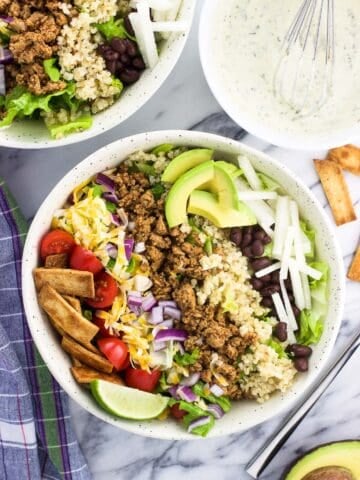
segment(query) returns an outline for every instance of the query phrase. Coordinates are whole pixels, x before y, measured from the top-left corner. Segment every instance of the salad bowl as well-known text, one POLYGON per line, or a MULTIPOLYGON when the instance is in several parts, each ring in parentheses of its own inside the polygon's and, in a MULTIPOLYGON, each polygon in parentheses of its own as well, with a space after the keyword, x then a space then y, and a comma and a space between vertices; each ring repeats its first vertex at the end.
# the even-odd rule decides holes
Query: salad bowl
POLYGON ((97 405, 89 393, 76 383, 69 370, 71 364, 68 356, 60 347, 59 342, 48 320, 39 305, 32 274, 39 262, 39 245, 43 236, 49 229, 51 221, 51 213, 61 208, 74 188, 100 171, 109 171, 132 153, 139 150, 148 151, 162 144, 213 149, 225 160, 230 160, 240 155, 246 155, 256 169, 275 180, 297 203, 301 217, 316 229, 315 242, 318 260, 326 262, 329 267, 328 308, 324 324, 324 330, 319 342, 313 349, 308 371, 297 376, 292 386, 284 393, 277 393, 264 403, 258 403, 248 400, 235 401, 230 412, 216 423, 216 427, 210 432, 209 437, 226 435, 246 430, 275 416, 291 406, 315 380, 331 353, 341 321, 344 299, 344 276, 341 253, 334 236, 331 225, 322 207, 306 186, 289 170, 277 161, 262 153, 225 137, 205 133, 186 131, 160 131, 141 134, 122 139, 99 150, 77 165, 58 183, 45 200, 36 215, 30 228, 24 250, 22 277, 24 306, 32 335, 42 357, 56 379, 69 396, 86 410, 101 419, 113 425, 131 432, 146 436, 163 439, 180 440, 195 439, 191 434, 182 429, 180 425, 171 420, 131 421, 111 415, 97 405))

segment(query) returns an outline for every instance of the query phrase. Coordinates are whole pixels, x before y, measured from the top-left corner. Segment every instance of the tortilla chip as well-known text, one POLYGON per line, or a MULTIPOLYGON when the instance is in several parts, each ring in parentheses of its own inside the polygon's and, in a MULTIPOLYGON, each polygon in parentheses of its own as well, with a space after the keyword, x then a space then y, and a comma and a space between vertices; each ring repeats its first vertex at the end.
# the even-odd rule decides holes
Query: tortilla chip
POLYGON ((360 246, 359 246, 351 264, 350 268, 349 268, 347 276, 350 280, 360 282, 360 246))
POLYGON ((337 226, 356 220, 356 215, 352 203, 347 184, 346 183, 340 166, 334 162, 329 160, 314 160, 315 167, 319 176, 325 193, 330 205, 337 226))
POLYGON ((66 295, 83 297, 94 298, 95 294, 94 283, 94 275, 90 272, 69 269, 53 268, 54 269, 42 268, 37 268, 34 272, 35 284, 37 289, 40 290, 46 282, 49 284, 58 292, 66 295))
POLYGON ((79 313, 58 293, 49 284, 45 284, 40 291, 38 296, 39 302, 42 307, 49 316, 53 324, 60 326, 65 333, 75 339, 89 349, 96 352, 98 350, 90 343, 100 329, 94 324, 85 318, 79 313))
POLYGON ((48 255, 45 260, 45 268, 66 268, 68 263, 68 255, 66 254, 56 254, 52 255, 48 255))
POLYGON ((360 175, 360 148, 350 144, 344 146, 333 149, 329 151, 327 159, 335 162, 342 168, 356 175, 360 175))
POLYGON ((74 297, 66 295, 63 295, 63 297, 75 310, 81 314, 82 312, 80 300, 74 297))
POLYGON ((74 367, 79 367, 83 366, 81 362, 77 359, 75 357, 71 357, 72 363, 74 367))
POLYGON ((100 372, 88 367, 84 366, 80 367, 71 367, 70 369, 76 381, 81 384, 87 384, 96 379, 103 380, 120 385, 124 385, 123 381, 118 375, 112 374, 108 374, 100 372))
POLYGON ((113 365, 105 358, 99 354, 91 352, 79 344, 69 337, 63 336, 61 344, 62 348, 73 357, 80 361, 80 362, 93 368, 98 371, 106 373, 111 373, 113 369, 113 365))

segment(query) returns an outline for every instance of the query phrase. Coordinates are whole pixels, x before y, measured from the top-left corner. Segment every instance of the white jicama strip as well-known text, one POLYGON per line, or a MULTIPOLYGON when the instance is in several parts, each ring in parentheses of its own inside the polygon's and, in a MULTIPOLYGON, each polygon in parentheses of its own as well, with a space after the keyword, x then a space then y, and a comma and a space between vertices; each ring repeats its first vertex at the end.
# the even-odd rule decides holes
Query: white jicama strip
POLYGON ((249 159, 245 156, 240 155, 238 158, 238 162, 239 166, 242 170, 246 179, 253 190, 261 190, 262 188, 262 184, 256 172, 249 159))
MULTIPOLYGON (((165 12, 169 10, 173 7, 174 1, 172 0, 147 0, 147 2, 150 8, 156 10, 163 12, 165 12)), ((137 3, 141 3, 141 0, 137 0, 137 3)))
POLYGON ((301 228, 300 230, 300 234, 302 243, 302 246, 304 254, 308 254, 311 253, 312 248, 310 240, 308 238, 301 228))
POLYGON ((281 262, 277 262, 265 268, 254 273, 256 278, 260 278, 273 272, 280 269, 281 266, 281 262))
POLYGON ((280 279, 284 280, 288 277, 289 263, 291 256, 292 247, 294 242, 295 234, 295 232, 294 227, 289 226, 288 229, 285 240, 283 252, 281 260, 280 279))
POLYGON ((245 200, 270 200, 275 199, 277 198, 277 194, 276 192, 268 191, 249 191, 251 190, 244 192, 239 192, 238 195, 239 199, 244 201, 245 200))
POLYGON ((284 196, 278 196, 277 203, 275 218, 275 226, 273 244, 273 248, 272 253, 274 257, 278 258, 282 257, 285 240, 286 233, 289 225, 289 201, 288 197, 284 196))
POLYGON ((316 280, 320 280, 322 276, 323 275, 321 271, 315 269, 306 264, 302 263, 299 263, 297 264, 299 271, 316 280))
POLYGON ((292 259, 290 259, 289 266, 290 274, 296 306, 302 311, 305 307, 305 302, 303 288, 300 273, 297 267, 297 266, 296 262, 292 259))
POLYGON ((184 21, 158 21, 156 22, 152 22, 152 28, 154 32, 183 32, 187 30, 188 28, 188 23, 184 21))
POLYGON ((172 0, 172 2, 173 6, 166 12, 166 20, 171 21, 175 20, 177 18, 182 0, 172 0))
POLYGON ((279 293, 276 293, 272 295, 272 299, 274 304, 277 315, 280 321, 285 323, 287 324, 287 328, 288 340, 292 343, 296 343, 296 339, 292 328, 289 322, 289 320, 284 306, 280 296, 279 293))
POLYGON ((133 28, 138 44, 138 46, 143 57, 147 67, 152 68, 157 64, 159 58, 154 34, 152 27, 152 23, 150 19, 150 9, 146 3, 138 3, 137 6, 138 12, 129 14, 129 19, 133 28))
POLYGON ((300 273, 301 280, 304 294, 304 298, 305 308, 307 309, 311 309, 311 293, 308 278, 306 274, 302 273, 300 273))
POLYGON ((288 294, 284 283, 284 280, 280 279, 280 284, 281 292, 284 304, 288 319, 288 322, 291 329, 295 331, 298 329, 298 325, 294 314, 288 294))
POLYGON ((291 224, 294 228, 295 236, 294 243, 295 257, 298 263, 305 263, 305 256, 303 246, 303 241, 301 233, 302 231, 300 227, 299 215, 298 206, 294 200, 290 200, 290 218, 291 224))

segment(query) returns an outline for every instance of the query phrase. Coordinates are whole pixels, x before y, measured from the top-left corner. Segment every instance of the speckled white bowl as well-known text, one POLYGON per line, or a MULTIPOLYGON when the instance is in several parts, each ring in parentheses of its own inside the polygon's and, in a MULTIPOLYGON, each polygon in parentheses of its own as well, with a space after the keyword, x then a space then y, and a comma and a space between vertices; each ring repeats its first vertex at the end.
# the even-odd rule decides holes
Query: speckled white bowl
POLYGON ((240 153, 248 155, 257 169, 274 178, 297 200, 302 216, 317 229, 316 244, 319 257, 328 263, 331 271, 330 282, 329 308, 325 323, 324 333, 311 358, 309 372, 298 376, 292 388, 285 394, 274 395, 267 403, 261 405, 250 401, 235 402, 230 413, 224 416, 210 433, 210 437, 225 435, 245 430, 273 417, 291 405, 316 378, 332 350, 341 321, 344 299, 344 274, 341 254, 329 221, 322 207, 306 186, 289 170, 277 161, 264 154, 232 140, 220 136, 192 131, 159 131, 124 138, 97 151, 75 167, 58 183, 45 200, 36 215, 30 228, 24 249, 22 269, 23 298, 30 330, 41 355, 55 378, 69 395, 85 409, 104 421, 134 433, 157 438, 182 440, 198 438, 189 434, 172 420, 144 422, 129 421, 115 417, 102 410, 95 402, 87 390, 79 386, 74 380, 69 370, 70 360, 67 354, 62 351, 56 334, 38 304, 32 274, 39 261, 38 253, 40 240, 50 226, 52 212, 61 207, 74 187, 97 172, 116 166, 131 153, 140 149, 147 150, 163 143, 213 148, 225 159, 240 153))
POLYGON ((191 26, 195 11, 196 0, 182 0, 178 19, 187 22, 188 28, 187 32, 174 34, 161 43, 160 60, 154 68, 145 70, 138 82, 132 86, 127 88, 118 100, 109 108, 93 116, 93 126, 88 130, 70 135, 58 140, 51 139, 48 131, 42 121, 24 121, 16 122, 10 127, 0 130, 0 146, 23 149, 34 149, 58 147, 83 141, 103 133, 120 124, 137 111, 156 93, 173 69, 177 62, 184 48, 191 26))

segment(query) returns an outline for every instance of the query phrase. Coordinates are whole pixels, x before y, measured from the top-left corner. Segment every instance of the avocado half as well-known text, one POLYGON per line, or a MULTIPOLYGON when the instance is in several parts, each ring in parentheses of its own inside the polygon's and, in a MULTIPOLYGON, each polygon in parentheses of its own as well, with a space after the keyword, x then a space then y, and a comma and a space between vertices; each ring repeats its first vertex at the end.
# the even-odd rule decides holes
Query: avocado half
POLYGON ((348 440, 346 441, 337 442, 322 445, 308 452, 302 457, 294 462, 281 479, 286 480, 360 480, 360 440, 348 440))

